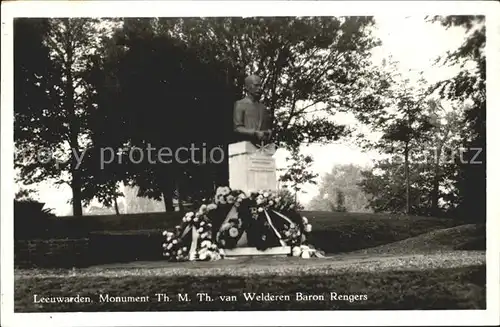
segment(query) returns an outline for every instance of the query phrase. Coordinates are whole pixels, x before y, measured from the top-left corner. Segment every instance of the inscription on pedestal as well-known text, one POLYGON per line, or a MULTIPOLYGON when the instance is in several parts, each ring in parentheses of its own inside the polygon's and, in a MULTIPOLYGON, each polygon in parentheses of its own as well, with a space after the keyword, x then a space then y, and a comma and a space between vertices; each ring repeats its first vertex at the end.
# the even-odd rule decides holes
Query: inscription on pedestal
POLYGON ((248 168, 249 185, 249 189, 253 191, 266 190, 276 190, 276 171, 275 162, 274 158, 258 154, 255 154, 249 157, 248 168))
POLYGON ((230 149, 229 167, 230 169, 230 187, 234 189, 239 189, 248 193, 261 190, 277 190, 276 173, 276 168, 275 159, 269 154, 260 152, 252 145, 246 142, 241 143, 231 144, 230 149))
POLYGON ((254 155, 249 157, 249 165, 248 169, 251 171, 260 172, 275 172, 274 159, 275 158, 256 155, 254 155))

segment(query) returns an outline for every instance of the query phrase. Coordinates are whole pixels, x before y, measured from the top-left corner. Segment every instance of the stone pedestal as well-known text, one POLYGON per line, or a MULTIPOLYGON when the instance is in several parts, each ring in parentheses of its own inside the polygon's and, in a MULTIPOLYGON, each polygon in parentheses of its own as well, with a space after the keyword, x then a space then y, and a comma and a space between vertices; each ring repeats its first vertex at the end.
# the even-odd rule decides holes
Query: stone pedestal
MULTIPOLYGON (((258 148, 250 142, 243 141, 243 142, 234 143, 229 145, 229 185, 231 189, 244 191, 248 196, 253 192, 257 192, 260 190, 277 191, 277 183, 276 164, 273 156, 276 150, 274 145, 269 145, 258 148)), ((237 248, 225 250, 225 256, 230 257, 247 256, 268 255, 275 256, 290 255, 291 251, 290 247, 286 246, 270 248, 264 251, 260 251, 254 248, 247 247, 246 235, 238 243, 237 248)))
MULTIPOLYGON (((231 189, 244 191, 248 196, 253 192, 257 192, 260 190, 277 191, 277 181, 276 164, 273 156, 276 151, 274 144, 265 146, 258 148, 250 142, 244 141, 229 145, 229 185, 231 189)), ((287 246, 276 247, 270 248, 264 251, 260 251, 255 248, 248 247, 246 239, 246 233, 238 243, 237 248, 224 250, 227 257, 267 255, 276 256, 291 255, 291 248, 287 246)))
POLYGON ((259 149, 251 143, 245 141, 236 143, 229 144, 229 185, 231 189, 242 190, 248 195, 252 192, 263 190, 277 191, 277 179, 275 159, 273 157, 275 150, 274 145, 268 145, 259 149))

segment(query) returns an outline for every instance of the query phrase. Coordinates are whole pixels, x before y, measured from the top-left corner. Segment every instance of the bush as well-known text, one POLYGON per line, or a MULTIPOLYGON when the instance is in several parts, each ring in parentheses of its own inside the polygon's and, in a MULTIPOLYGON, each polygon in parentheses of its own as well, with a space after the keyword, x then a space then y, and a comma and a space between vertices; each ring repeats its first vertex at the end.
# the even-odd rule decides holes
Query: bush
POLYGON ((56 216, 52 213, 50 209, 45 209, 43 208, 45 204, 32 200, 14 200, 14 234, 16 239, 20 239, 33 238, 47 231, 51 221, 49 219, 56 216))

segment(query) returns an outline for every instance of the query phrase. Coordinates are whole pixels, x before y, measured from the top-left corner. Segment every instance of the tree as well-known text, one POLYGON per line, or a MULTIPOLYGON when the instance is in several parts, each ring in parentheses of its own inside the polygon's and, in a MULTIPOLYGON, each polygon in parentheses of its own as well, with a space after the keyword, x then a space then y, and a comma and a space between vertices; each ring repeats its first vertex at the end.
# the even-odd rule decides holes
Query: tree
POLYGON ((428 174, 430 166, 425 163, 417 163, 410 161, 408 169, 410 175, 406 176, 406 171, 400 161, 396 161, 392 159, 385 159, 377 162, 373 168, 368 170, 362 171, 363 178, 359 184, 361 188, 367 195, 369 199, 369 207, 375 212, 403 213, 410 212, 413 214, 426 216, 430 215, 430 211, 432 183, 432 175, 428 174), (410 210, 408 210, 408 203, 410 203, 410 210), (409 190, 407 182, 410 181, 409 190))
POLYGON ((433 127, 431 131, 432 133, 430 139, 426 142, 424 142, 423 147, 419 150, 429 154, 433 164, 432 171, 433 175, 431 197, 431 211, 433 215, 439 215, 442 211, 438 203, 440 199, 445 200, 441 196, 439 189, 447 179, 452 179, 451 173, 457 170, 455 163, 444 159, 448 159, 450 150, 459 148, 459 134, 463 127, 461 119, 463 112, 456 104, 452 104, 451 110, 445 110, 441 102, 436 100, 432 100, 428 102, 431 112, 431 118, 433 127))
POLYGON ((381 133, 380 139, 374 141, 365 139, 363 135, 358 135, 358 140, 364 148, 376 149, 383 153, 401 157, 404 171, 406 200, 405 213, 411 214, 411 182, 410 165, 411 153, 422 142, 428 139, 432 128, 430 113, 428 103, 428 93, 425 80, 420 78, 416 85, 408 78, 403 77, 400 73, 394 73, 397 69, 396 63, 391 63, 389 70, 382 75, 386 84, 383 94, 379 95, 383 100, 380 105, 367 110, 356 110, 355 115, 361 122, 371 127, 372 131, 381 133))
POLYGON ((79 161, 88 145, 88 120, 93 110, 93 90, 86 78, 93 54, 103 32, 96 20, 79 18, 61 18, 40 20, 22 19, 16 20, 15 27, 16 88, 15 103, 15 138, 17 147, 22 151, 39 154, 36 156, 24 157, 16 161, 16 167, 20 169, 22 181, 26 184, 31 184, 52 178, 57 179, 56 184, 66 183, 71 187, 73 195, 73 215, 82 216, 83 186, 83 176, 79 161), (29 60, 34 60, 34 64, 30 64, 29 60), (43 152, 43 161, 39 156, 43 152), (29 40, 22 38, 27 35, 29 40))
MULTIPOLYGON (((366 87, 359 81, 369 75, 369 50, 377 44, 370 33, 372 19, 363 17, 342 18, 253 18, 125 19, 123 27, 115 33, 112 44, 106 51, 106 69, 119 96, 113 97, 120 100, 110 107, 120 107, 123 112, 108 115, 124 124, 121 143, 144 149, 148 142, 157 147, 166 146, 177 149, 190 141, 197 143, 207 142, 207 149, 221 146, 227 154, 227 144, 231 142, 231 116, 234 102, 242 96, 243 80, 246 74, 255 73, 263 76, 267 92, 263 100, 275 114, 276 143, 290 150, 298 149, 301 143, 331 141, 347 133, 345 126, 337 126, 328 116, 341 106, 347 107, 358 100, 347 94, 356 93, 366 87), (168 118, 170 108, 184 108, 175 112, 175 121, 168 118)), ((174 196, 187 199, 196 194, 214 190, 214 184, 227 185, 227 158, 222 164, 134 165, 129 170, 130 184, 140 186, 140 195, 157 199, 164 198, 166 209, 171 209, 174 196)))
POLYGON ((335 211, 340 212, 346 212, 347 210, 345 206, 345 197, 344 193, 340 190, 337 190, 336 195, 336 202, 335 211))
POLYGON ((468 104, 463 121, 465 126, 462 130, 462 147, 467 150, 462 158, 457 158, 457 163, 459 167, 459 171, 455 180, 458 201, 457 212, 462 218, 472 221, 485 221, 486 217, 486 89, 486 60, 485 53, 486 29, 484 16, 447 16, 445 17, 432 17, 432 21, 441 23, 444 27, 462 27, 466 32, 465 40, 459 48, 440 59, 437 63, 453 66, 458 65, 461 69, 457 75, 447 80, 438 83, 433 87, 440 95, 448 99, 468 104))
POLYGON ((456 204, 455 194, 456 189, 452 183, 458 169, 454 159, 456 151, 457 140, 460 129, 459 111, 455 108, 445 113, 438 112, 430 118, 433 126, 429 137, 418 144, 413 146, 408 167, 410 174, 407 179, 401 156, 391 156, 387 159, 379 160, 372 169, 361 172, 363 178, 359 184, 365 193, 370 197, 369 206, 376 212, 388 212, 397 213, 406 212, 408 200, 407 194, 410 194, 410 211, 414 214, 422 215, 443 216, 452 215, 456 204), (410 192, 407 192, 407 181, 410 181, 410 192))
POLYGON ((319 174, 311 172, 311 168, 313 160, 311 156, 306 156, 302 154, 298 153, 298 151, 294 151, 286 160, 290 163, 284 174, 280 177, 280 181, 286 183, 290 184, 291 188, 294 192, 295 197, 295 201, 297 204, 297 194, 301 191, 303 186, 308 183, 316 185, 317 183, 315 179, 319 174))
MULTIPOLYGON (((231 127, 231 108, 227 100, 225 80, 221 70, 200 61, 192 50, 168 35, 155 33, 151 19, 125 19, 124 24, 106 44, 103 55, 100 97, 101 110, 91 135, 99 147, 113 149, 114 153, 122 152, 120 163, 113 162, 106 166, 108 175, 123 179, 127 186, 138 186, 138 195, 156 200, 163 200, 167 211, 174 210, 174 198, 185 199, 214 190, 214 182, 221 181, 220 170, 209 155, 214 148, 223 147, 231 127), (112 123, 121 126, 119 133, 108 133, 107 126, 112 123), (168 150, 169 157, 165 159, 163 150, 168 150)), ((177 202, 182 206, 182 200, 177 202)))
POLYGON ((331 211, 336 211, 336 207, 339 191, 343 200, 343 205, 348 212, 369 212, 368 206, 369 202, 367 196, 358 184, 363 180, 362 167, 351 164, 348 165, 337 165, 333 166, 331 171, 323 176, 320 183, 318 194, 312 198, 308 205, 308 210, 331 211))
POLYGON ((190 48, 197 49, 198 57, 207 62, 220 64, 225 70, 228 86, 232 91, 231 98, 232 103, 242 95, 244 77, 248 74, 257 74, 263 78, 264 93, 263 100, 275 116, 275 140, 279 146, 293 152, 303 144, 327 142, 338 139, 348 133, 346 126, 336 124, 330 117, 341 108, 364 108, 372 105, 376 100, 373 94, 377 94, 377 83, 369 80, 375 76, 369 64, 370 50, 379 43, 371 34, 373 23, 372 17, 278 17, 276 18, 212 18, 160 19, 154 22, 157 30, 182 40, 190 48))

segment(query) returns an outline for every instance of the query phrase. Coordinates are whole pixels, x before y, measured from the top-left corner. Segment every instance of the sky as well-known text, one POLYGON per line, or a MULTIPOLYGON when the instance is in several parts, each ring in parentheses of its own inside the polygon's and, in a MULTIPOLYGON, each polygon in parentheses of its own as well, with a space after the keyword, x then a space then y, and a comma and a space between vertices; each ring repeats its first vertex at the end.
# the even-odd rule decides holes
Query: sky
MULTIPOLYGON (((374 50, 374 60, 381 62, 383 58, 390 56, 399 63, 400 72, 410 78, 415 78, 417 72, 422 71, 428 82, 432 83, 452 76, 458 72, 456 68, 435 67, 432 62, 440 55, 444 55, 447 51, 455 49, 462 43, 464 36, 464 31, 459 28, 447 29, 439 25, 425 22, 424 17, 376 16, 376 30, 375 35, 382 41, 382 45, 374 50)), ((311 155, 314 160, 311 170, 321 176, 331 171, 334 165, 351 163, 367 167, 373 160, 378 158, 378 154, 371 152, 364 152, 355 145, 343 140, 326 145, 314 144, 302 147, 302 153, 311 155)), ((52 208, 54 213, 58 215, 68 215, 71 211, 71 206, 68 202, 71 198, 71 189, 67 185, 57 188, 49 181, 38 186, 38 200, 45 203, 45 208, 52 208)), ((310 201, 318 192, 318 186, 310 184, 304 187, 305 192, 298 195, 299 201, 304 204, 310 201)), ((275 155, 277 168, 285 168, 287 153, 279 149, 275 155)), ((351 117, 343 114, 334 117, 335 121, 341 124, 351 124, 353 121, 351 117)))

